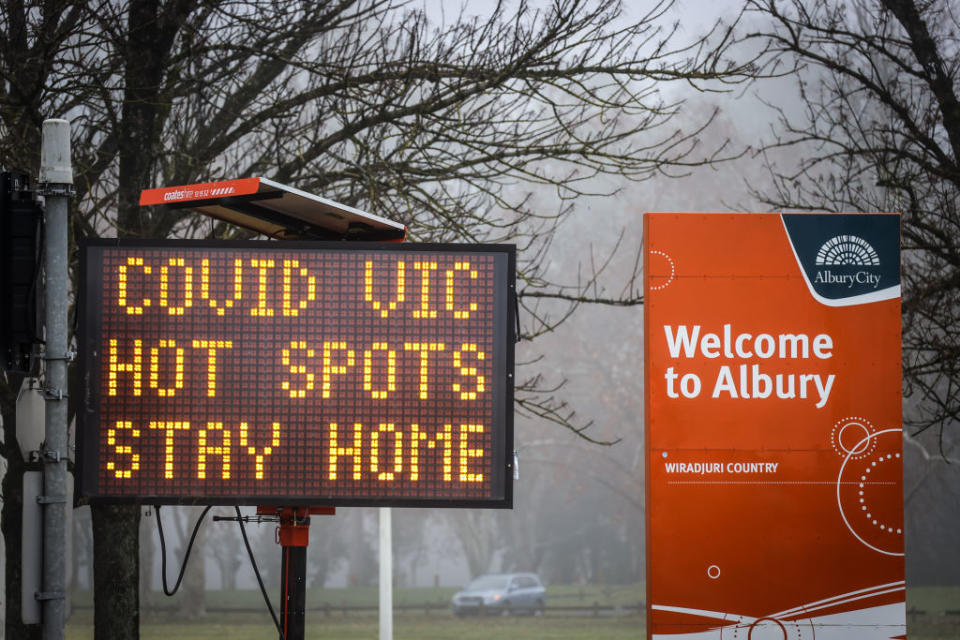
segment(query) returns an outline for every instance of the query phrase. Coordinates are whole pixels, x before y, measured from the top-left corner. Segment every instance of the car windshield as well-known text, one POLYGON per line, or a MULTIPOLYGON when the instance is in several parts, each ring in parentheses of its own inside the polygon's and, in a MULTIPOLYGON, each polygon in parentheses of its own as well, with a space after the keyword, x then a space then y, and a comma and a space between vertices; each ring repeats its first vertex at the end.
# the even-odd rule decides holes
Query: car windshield
POLYGON ((469 590, 493 590, 497 589, 502 590, 506 588, 507 582, 507 577, 503 576, 498 576, 490 575, 488 576, 482 576, 472 581, 467 588, 469 590))

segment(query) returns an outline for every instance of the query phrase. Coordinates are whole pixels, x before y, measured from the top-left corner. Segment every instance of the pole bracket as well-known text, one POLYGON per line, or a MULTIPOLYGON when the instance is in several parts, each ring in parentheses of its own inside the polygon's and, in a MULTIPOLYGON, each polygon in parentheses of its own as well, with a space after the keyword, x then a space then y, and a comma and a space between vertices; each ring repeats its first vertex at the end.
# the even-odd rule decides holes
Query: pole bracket
POLYGON ((57 591, 58 592, 35 592, 35 599, 42 601, 57 600, 61 600, 66 598, 65 593, 57 591))
POLYGON ((45 197, 57 196, 66 197, 72 197, 76 195, 73 185, 68 183, 48 183, 44 182, 39 184, 38 192, 45 197))
POLYGON ((62 389, 45 386, 42 389, 45 400, 50 401, 60 401, 65 400, 68 396, 64 393, 62 389))
POLYGON ((58 504, 67 502, 66 496, 47 496, 41 495, 37 496, 36 500, 38 504, 58 504))
POLYGON ((72 350, 67 350, 63 355, 59 357, 55 356, 50 356, 44 355, 42 359, 46 362, 52 362, 61 361, 69 363, 74 362, 76 358, 76 352, 72 350))

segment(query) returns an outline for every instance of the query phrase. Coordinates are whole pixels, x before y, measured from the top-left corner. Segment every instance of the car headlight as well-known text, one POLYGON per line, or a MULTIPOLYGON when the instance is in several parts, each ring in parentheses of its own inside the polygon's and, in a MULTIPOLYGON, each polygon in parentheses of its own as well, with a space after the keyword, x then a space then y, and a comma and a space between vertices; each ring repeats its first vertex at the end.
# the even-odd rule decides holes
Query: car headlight
POLYGON ((494 594, 496 595, 489 596, 487 600, 489 602, 496 602, 500 600, 502 596, 498 594, 494 594))

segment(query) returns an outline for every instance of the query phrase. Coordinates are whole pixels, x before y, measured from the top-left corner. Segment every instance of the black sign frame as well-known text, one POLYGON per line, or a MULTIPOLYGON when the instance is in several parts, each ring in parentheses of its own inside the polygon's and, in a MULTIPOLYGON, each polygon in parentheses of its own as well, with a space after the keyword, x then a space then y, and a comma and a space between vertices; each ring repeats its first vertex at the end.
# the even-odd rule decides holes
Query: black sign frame
POLYGON ((179 240, 139 240, 89 239, 80 243, 78 330, 80 390, 77 415, 76 469, 78 503, 217 505, 354 506, 468 508, 512 508, 513 503, 514 391, 514 345, 517 339, 516 250, 514 245, 475 245, 436 243, 179 240), (493 369, 493 412, 491 428, 498 445, 492 463, 492 483, 496 496, 490 498, 384 497, 349 497, 324 495, 292 496, 271 493, 238 495, 184 496, 161 492, 124 495, 100 491, 97 478, 100 463, 98 450, 101 436, 101 365, 103 357, 100 309, 105 293, 101 266, 105 252, 112 248, 173 250, 181 248, 193 251, 207 249, 268 252, 294 251, 398 253, 494 254, 496 269, 493 295, 495 311, 494 341, 495 359, 500 365, 493 369))

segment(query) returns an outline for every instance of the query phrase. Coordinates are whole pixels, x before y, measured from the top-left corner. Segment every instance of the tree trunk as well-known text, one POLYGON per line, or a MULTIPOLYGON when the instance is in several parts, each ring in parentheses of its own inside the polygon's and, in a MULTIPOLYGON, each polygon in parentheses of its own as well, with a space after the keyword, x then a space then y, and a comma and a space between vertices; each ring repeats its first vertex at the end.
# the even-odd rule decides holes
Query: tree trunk
POLYGON ((366 528, 366 523, 368 511, 356 509, 349 511, 344 518, 344 527, 349 533, 351 542, 348 554, 348 586, 366 586, 374 584, 377 574, 376 551, 370 544, 366 528))
MULTIPOLYGON (((125 61, 124 98, 118 136, 118 205, 117 228, 118 237, 153 237, 157 230, 139 210, 139 192, 150 185, 151 173, 157 159, 162 123, 169 107, 161 95, 165 65, 176 34, 190 10, 191 2, 151 0, 130 0, 127 14, 127 34, 123 49, 125 61)), ((137 640, 139 636, 139 529, 140 509, 134 504, 93 507, 95 561, 94 584, 96 640, 137 640)))
POLYGON ((496 549, 495 539, 498 534, 495 525, 494 513, 483 510, 459 510, 450 515, 449 521, 461 544, 472 578, 485 573, 490 569, 496 549))
MULTIPOLYGON (((209 536, 206 540, 206 546, 209 550, 216 564, 220 577, 221 590, 236 590, 237 574, 242 565, 239 558, 244 551, 242 542, 236 527, 225 524, 216 525, 208 532, 209 536)), ((214 509, 211 515, 232 516, 234 510, 227 508, 214 509)))
POLYGON ((154 559, 156 547, 154 540, 156 526, 155 517, 150 517, 149 511, 146 517, 141 516, 140 523, 140 553, 141 563, 139 581, 139 589, 142 607, 148 611, 154 604, 153 599, 154 583, 154 559))
POLYGON ((139 528, 140 509, 135 505, 117 505, 97 504, 91 506, 94 540, 94 635, 97 640, 122 640, 135 639, 139 637, 139 528))

